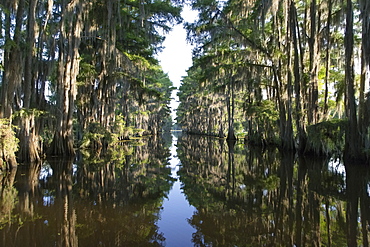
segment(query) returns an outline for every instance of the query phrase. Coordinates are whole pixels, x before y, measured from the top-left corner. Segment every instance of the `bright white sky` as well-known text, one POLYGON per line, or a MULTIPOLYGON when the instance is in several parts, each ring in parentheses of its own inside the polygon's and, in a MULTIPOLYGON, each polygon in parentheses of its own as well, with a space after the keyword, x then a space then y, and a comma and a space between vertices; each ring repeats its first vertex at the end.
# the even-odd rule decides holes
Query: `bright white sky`
MULTIPOLYGON (((158 55, 159 60, 164 72, 168 74, 175 87, 179 87, 182 77, 186 75, 186 71, 192 64, 192 49, 191 45, 186 42, 186 31, 183 27, 183 24, 180 24, 173 27, 173 30, 166 35, 166 38, 163 44, 164 47, 163 52, 158 55)), ((193 22, 197 15, 198 14, 190 9, 192 8, 185 4, 182 15, 184 22, 193 22)))
MULTIPOLYGON (((173 27, 173 30, 166 35, 166 38, 163 44, 164 48, 162 52, 158 56, 161 65, 164 72, 167 73, 174 86, 178 88, 181 83, 182 77, 186 75, 186 71, 192 64, 192 46, 186 42, 186 31, 183 27, 183 24, 180 24, 173 27)), ((191 10, 191 6, 185 5, 183 9, 182 16, 185 22, 193 22, 197 16, 197 12, 191 10)), ((176 113, 174 111, 177 107, 179 102, 176 95, 177 91, 175 90, 172 94, 173 101, 171 101, 172 114, 173 120, 176 116, 176 113)))

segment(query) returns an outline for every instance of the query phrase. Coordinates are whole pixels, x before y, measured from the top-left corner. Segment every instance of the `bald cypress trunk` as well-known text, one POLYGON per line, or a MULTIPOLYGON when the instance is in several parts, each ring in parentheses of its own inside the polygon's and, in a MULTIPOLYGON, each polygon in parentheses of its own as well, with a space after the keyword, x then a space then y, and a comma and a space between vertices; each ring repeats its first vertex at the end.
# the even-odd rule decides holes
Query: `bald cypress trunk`
POLYGON ((16 15, 13 40, 11 37, 12 30, 11 27, 12 22, 10 13, 6 11, 4 12, 5 20, 5 38, 4 61, 4 71, 1 92, 0 118, 10 118, 14 111, 15 105, 19 105, 16 99, 19 100, 19 95, 15 95, 17 90, 20 87, 22 78, 22 62, 21 39, 21 33, 23 17, 24 5, 24 0, 20 0, 12 7, 10 2, 8 7, 9 12, 12 8, 16 15))
MULTIPOLYGON (((1 90, 0 113, 0 118, 6 118, 7 124, 0 123, 1 130, 2 129, 10 128, 7 132, 11 132, 12 124, 12 113, 20 108, 20 88, 22 79, 23 69, 22 62, 23 58, 22 47, 22 26, 25 2, 24 0, 19 0, 15 2, 9 2, 5 4, 6 11, 3 12, 4 16, 4 25, 5 43, 3 55, 4 70, 0 90, 1 90), (15 13, 15 25, 12 29, 12 23, 11 12, 15 13)), ((6 169, 10 169, 17 166, 15 153, 17 148, 13 148, 7 151, 4 151, 8 145, 15 142, 15 139, 13 142, 13 134, 8 136, 3 134, 0 137, 1 144, 0 159, 6 163, 6 169)))
POLYGON ((370 97, 364 94, 368 91, 370 84, 370 2, 365 0, 360 1, 360 8, 362 20, 362 39, 361 62, 361 75, 360 86, 359 109, 359 129, 361 134, 362 140, 361 146, 366 149, 370 148, 369 130, 368 130, 370 123, 370 116, 369 112, 370 102, 370 97))
POLYGON ((20 141, 18 157, 19 161, 30 161, 32 162, 40 160, 40 147, 38 128, 36 128, 35 111, 29 109, 36 107, 35 102, 35 84, 34 71, 36 70, 35 63, 35 34, 37 26, 36 25, 36 14, 37 0, 30 0, 28 7, 28 13, 27 32, 24 68, 23 90, 24 94, 23 101, 23 106, 24 110, 20 120, 20 124, 19 139, 20 141))
POLYGON ((295 121, 297 129, 298 139, 298 148, 297 146, 299 152, 303 152, 306 147, 307 138, 306 134, 305 121, 304 114, 302 110, 303 106, 301 95, 301 82, 302 80, 301 75, 303 68, 303 64, 299 62, 301 61, 300 57, 299 48, 299 34, 298 30, 299 28, 297 20, 297 15, 296 8, 293 1, 290 7, 290 29, 291 35, 293 39, 293 49, 292 49, 294 56, 294 60, 292 68, 293 68, 293 72, 291 72, 294 76, 295 101, 295 121))
POLYGON ((317 7, 316 0, 312 0, 310 7, 310 18, 311 22, 310 27, 309 50, 310 50, 309 54, 309 58, 310 64, 309 63, 310 79, 309 94, 308 99, 309 97, 308 114, 308 124, 316 124, 318 120, 318 99, 319 95, 318 90, 318 72, 319 64, 318 66, 320 56, 319 51, 317 23, 320 23, 319 15, 317 15, 318 8, 317 7))
POLYGON ((355 93, 354 86, 354 68, 353 49, 354 43, 353 20, 353 9, 351 0, 347 0, 346 18, 345 41, 345 71, 346 93, 346 115, 348 119, 348 124, 346 133, 345 144, 345 153, 346 157, 350 159, 359 157, 361 147, 358 146, 359 140, 359 136, 357 119, 356 110, 355 93))
POLYGON ((67 1, 63 1, 62 6, 62 13, 60 33, 59 58, 57 90, 58 99, 57 97, 56 116, 57 116, 56 127, 52 143, 48 151, 48 155, 62 155, 73 156, 75 153, 73 144, 73 123, 74 103, 77 91, 76 78, 79 71, 79 53, 78 49, 81 41, 82 21, 82 17, 85 4, 83 0, 78 0, 70 3, 67 1))
POLYGON ((228 131, 227 140, 235 140, 237 139, 235 135, 234 126, 234 120, 235 106, 234 99, 235 97, 234 92, 234 88, 235 84, 233 76, 231 76, 231 82, 229 86, 229 90, 227 100, 228 119, 228 131))

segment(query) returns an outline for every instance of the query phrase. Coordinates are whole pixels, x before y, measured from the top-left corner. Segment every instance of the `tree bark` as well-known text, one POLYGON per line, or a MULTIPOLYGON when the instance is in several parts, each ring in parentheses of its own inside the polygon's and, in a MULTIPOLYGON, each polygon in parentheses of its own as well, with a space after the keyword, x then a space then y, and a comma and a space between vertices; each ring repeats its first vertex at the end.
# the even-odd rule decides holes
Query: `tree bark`
MULTIPOLYGON (((18 159, 23 162, 26 161, 30 162, 34 162, 40 160, 39 152, 40 148, 38 138, 39 135, 37 131, 34 111, 30 110, 31 107, 35 107, 35 103, 31 103, 32 92, 35 92, 35 86, 33 72, 37 69, 33 66, 35 59, 34 60, 35 54, 34 50, 35 46, 36 17, 36 8, 38 0, 30 0, 28 8, 28 16, 27 31, 25 65, 24 69, 23 92, 24 92, 23 103, 24 113, 20 120, 20 133, 19 131, 20 149, 18 155, 18 159)), ((33 98, 33 102, 35 102, 35 98, 33 98)))
POLYGON ((366 149, 370 148, 370 141, 368 135, 368 129, 370 122, 369 106, 367 102, 370 98, 369 95, 365 95, 369 88, 370 84, 370 5, 369 1, 361 0, 360 3, 360 7, 362 22, 362 38, 361 61, 361 71, 360 86, 359 109, 359 126, 360 136, 362 136, 362 140, 361 146, 366 149))
POLYGON ((237 139, 235 135, 234 128, 234 109, 235 105, 234 100, 235 95, 234 94, 234 84, 235 84, 233 76, 231 76, 231 81, 229 85, 229 90, 227 100, 228 118, 228 131, 227 140, 235 140, 237 139))
POLYGON ((301 72, 300 68, 304 66, 300 62, 300 56, 298 48, 299 44, 298 43, 298 31, 297 33, 298 26, 296 8, 292 0, 290 10, 290 27, 291 35, 293 38, 294 63, 293 70, 294 77, 295 99, 295 111, 296 109, 295 119, 298 135, 298 152, 302 152, 305 150, 307 138, 306 136, 304 115, 302 111, 301 88, 301 72))
POLYGON ((358 146, 359 136, 356 111, 355 93, 354 86, 354 71, 353 48, 354 43, 353 22, 353 9, 351 0, 347 0, 346 18, 345 39, 345 71, 346 93, 346 115, 348 119, 348 123, 345 138, 345 156, 350 159, 359 158, 360 149, 362 148, 358 146))
POLYGON ((310 54, 309 52, 310 62, 309 68, 310 74, 310 79, 309 100, 310 98, 308 109, 308 124, 316 124, 318 120, 318 66, 319 60, 318 37, 317 24, 321 19, 317 20, 317 7, 316 0, 312 0, 310 8, 310 17, 311 21, 310 30, 309 46, 310 54))
POLYGON ((73 121, 74 103, 77 91, 76 78, 79 71, 79 62, 80 62, 78 49, 81 41, 82 24, 82 19, 85 3, 81 0, 77 0, 70 3, 63 1, 60 34, 60 45, 58 73, 58 81, 57 90, 58 94, 57 103, 57 117, 56 128, 53 140, 48 151, 48 155, 56 155, 73 156, 75 153, 73 145, 73 121))
POLYGON ((333 6, 332 0, 328 0, 328 14, 326 28, 326 43, 325 62, 325 68, 326 66, 325 73, 325 85, 324 104, 324 108, 323 112, 325 119, 326 117, 327 112, 328 114, 328 108, 329 84, 328 86, 329 81, 330 63, 330 49, 331 43, 330 32, 331 24, 332 16, 331 18, 332 12, 332 4, 333 6))
POLYGON ((21 84, 23 70, 22 65, 21 38, 21 31, 23 19, 24 4, 24 0, 19 0, 17 5, 15 4, 13 5, 18 7, 15 9, 16 15, 13 40, 11 40, 11 18, 9 13, 5 13, 5 39, 6 47, 4 51, 4 74, 2 84, 1 106, 0 111, 0 118, 10 118, 14 110, 16 102, 15 99, 20 99, 20 96, 16 94, 17 89, 21 84))

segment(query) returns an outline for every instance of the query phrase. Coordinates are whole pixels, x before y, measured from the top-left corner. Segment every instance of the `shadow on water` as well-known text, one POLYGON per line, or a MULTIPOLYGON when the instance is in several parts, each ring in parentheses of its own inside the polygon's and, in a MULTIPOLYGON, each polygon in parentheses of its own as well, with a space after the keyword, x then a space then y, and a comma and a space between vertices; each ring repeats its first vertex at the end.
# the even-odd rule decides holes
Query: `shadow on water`
MULTIPOLYGON (((174 187, 175 178, 171 177, 170 157, 171 137, 145 139, 136 143, 128 142, 104 155, 94 152, 86 152, 79 155, 77 160, 49 160, 43 163, 19 166, 17 170, 7 174, 1 174, 0 201, 0 246, 165 246, 169 235, 158 228, 158 223, 168 208, 163 206, 171 191, 178 187, 185 196, 185 203, 193 206, 192 214, 186 220, 175 224, 186 224, 190 232, 188 242, 195 246, 368 246, 370 197, 369 168, 353 164, 343 165, 340 161, 308 157, 299 157, 273 149, 259 150, 240 143, 227 143, 221 139, 182 135, 177 135, 177 155, 181 163, 176 175, 180 179, 174 187)), ((178 206, 169 210, 176 212, 178 206)))

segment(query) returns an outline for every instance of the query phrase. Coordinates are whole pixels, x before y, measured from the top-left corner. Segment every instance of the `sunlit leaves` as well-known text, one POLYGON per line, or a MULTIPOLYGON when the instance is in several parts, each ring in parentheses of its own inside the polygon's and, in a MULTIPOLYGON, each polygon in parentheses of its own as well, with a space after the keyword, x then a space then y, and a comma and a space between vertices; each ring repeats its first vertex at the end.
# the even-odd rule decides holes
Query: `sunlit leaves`
POLYGON ((14 126, 11 124, 9 119, 0 119, 0 155, 1 153, 0 168, 3 168, 2 169, 6 167, 3 163, 7 163, 9 158, 13 157, 15 153, 18 149, 18 144, 19 140, 17 139, 15 135, 14 126))

